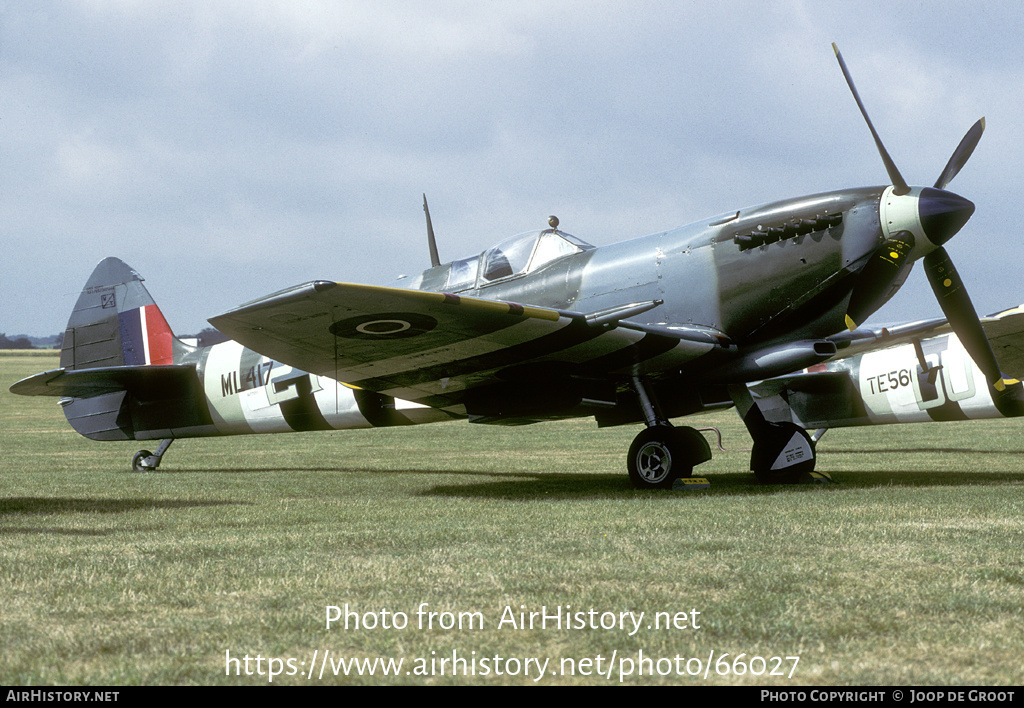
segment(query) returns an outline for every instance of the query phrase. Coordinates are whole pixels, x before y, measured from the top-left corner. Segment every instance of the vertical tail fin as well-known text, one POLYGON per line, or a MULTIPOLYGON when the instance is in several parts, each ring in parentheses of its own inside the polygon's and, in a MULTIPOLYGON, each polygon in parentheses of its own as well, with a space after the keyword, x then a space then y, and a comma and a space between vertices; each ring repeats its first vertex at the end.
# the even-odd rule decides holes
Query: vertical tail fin
POLYGON ((65 332, 61 353, 61 366, 66 369, 79 369, 114 366, 169 365, 191 349, 175 338, 165 318, 142 283, 142 279, 136 271, 119 259, 111 257, 100 262, 91 275, 76 303, 65 332))
POLYGON ((194 349, 175 338, 166 320, 144 286, 137 272, 117 258, 107 258, 98 264, 81 292, 68 323, 61 350, 61 366, 65 371, 114 368, 78 379, 79 383, 99 382, 106 391, 82 397, 71 395, 61 399, 65 416, 77 432, 93 440, 113 440, 171 438, 183 431, 203 431, 213 427, 196 374, 168 364, 184 364, 194 349))

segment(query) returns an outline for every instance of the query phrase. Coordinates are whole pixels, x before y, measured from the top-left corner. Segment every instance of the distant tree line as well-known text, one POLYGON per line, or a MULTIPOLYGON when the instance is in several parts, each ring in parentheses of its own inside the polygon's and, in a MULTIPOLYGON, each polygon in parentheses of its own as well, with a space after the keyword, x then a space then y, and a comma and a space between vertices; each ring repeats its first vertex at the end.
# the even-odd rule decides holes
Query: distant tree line
POLYGON ((0 333, 0 349, 31 349, 35 348, 30 340, 26 337, 19 337, 15 339, 8 338, 5 333, 0 333))

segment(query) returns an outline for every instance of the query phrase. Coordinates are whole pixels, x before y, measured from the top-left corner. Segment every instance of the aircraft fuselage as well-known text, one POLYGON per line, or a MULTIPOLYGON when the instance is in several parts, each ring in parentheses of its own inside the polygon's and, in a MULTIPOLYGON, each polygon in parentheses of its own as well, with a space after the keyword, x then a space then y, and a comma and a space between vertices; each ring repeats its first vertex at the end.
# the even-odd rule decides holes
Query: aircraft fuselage
POLYGON ((852 276, 884 238, 879 219, 879 202, 885 187, 839 191, 778 202, 741 210, 678 228, 580 252, 550 262, 537 269, 489 281, 482 275, 453 289, 445 273, 454 266, 450 263, 424 272, 421 276, 395 285, 588 313, 633 303, 660 300, 664 304, 632 319, 649 324, 694 325, 722 332, 738 343, 759 343, 790 335, 806 338, 822 338, 844 330, 844 306, 852 287, 852 276))

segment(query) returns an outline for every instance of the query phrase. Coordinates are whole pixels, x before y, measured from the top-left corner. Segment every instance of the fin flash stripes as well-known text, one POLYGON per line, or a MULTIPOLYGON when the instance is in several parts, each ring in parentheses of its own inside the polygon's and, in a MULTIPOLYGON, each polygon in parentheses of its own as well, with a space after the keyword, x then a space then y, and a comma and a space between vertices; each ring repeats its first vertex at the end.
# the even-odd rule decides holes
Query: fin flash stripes
POLYGON ((154 304, 118 313, 118 322, 121 336, 124 364, 129 366, 148 365, 173 365, 173 334, 167 322, 158 307, 154 304))

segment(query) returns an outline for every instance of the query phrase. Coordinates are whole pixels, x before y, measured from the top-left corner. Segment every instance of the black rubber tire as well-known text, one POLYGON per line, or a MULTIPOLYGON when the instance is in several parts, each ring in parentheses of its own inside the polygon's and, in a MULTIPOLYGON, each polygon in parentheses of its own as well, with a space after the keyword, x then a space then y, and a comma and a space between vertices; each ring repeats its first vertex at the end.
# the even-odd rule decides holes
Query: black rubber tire
POLYGON ((710 448, 701 434, 692 428, 677 428, 665 425, 648 427, 636 437, 630 447, 627 460, 627 467, 631 483, 638 489, 670 489, 676 479, 691 477, 694 466, 710 458, 710 448))
POLYGON ((133 456, 132 465, 132 470, 135 472, 152 472, 155 468, 147 466, 142 462, 153 455, 152 451, 144 450, 140 450, 133 456))
POLYGON ((766 432, 755 439, 751 454, 751 469, 762 484, 794 484, 808 481, 816 463, 815 445, 805 430, 794 423, 772 423, 766 432), (801 460, 780 469, 771 469, 775 461, 795 435, 801 435, 810 451, 810 455, 801 460))

